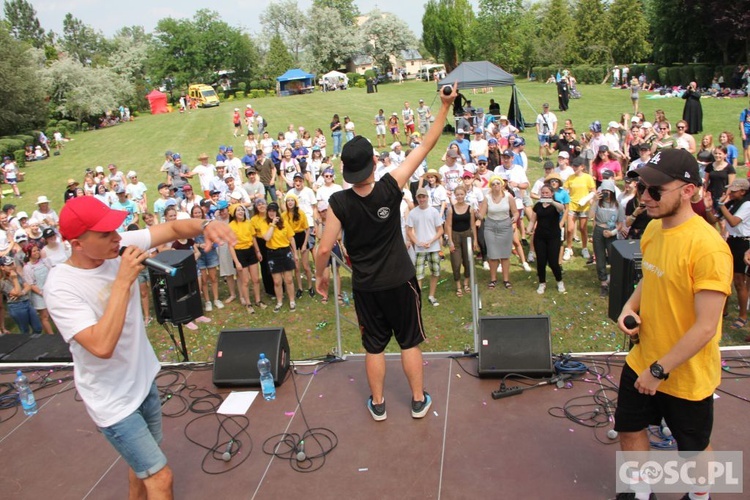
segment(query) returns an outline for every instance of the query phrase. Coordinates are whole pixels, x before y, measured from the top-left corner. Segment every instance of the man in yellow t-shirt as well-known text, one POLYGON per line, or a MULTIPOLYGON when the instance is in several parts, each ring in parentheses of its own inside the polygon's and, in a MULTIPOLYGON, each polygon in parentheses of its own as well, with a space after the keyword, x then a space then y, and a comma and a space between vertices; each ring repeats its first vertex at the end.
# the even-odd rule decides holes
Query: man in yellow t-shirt
MULTIPOLYGON (((720 383, 721 369, 719 345, 723 307, 732 282, 732 257, 727 244, 713 228, 693 212, 690 201, 701 184, 697 161, 687 151, 680 149, 660 151, 644 166, 634 171, 639 175, 638 189, 648 214, 653 220, 646 229, 641 240, 643 278, 624 307, 618 320, 618 327, 629 335, 639 335, 639 341, 627 356, 621 378, 615 422, 623 451, 649 451, 647 427, 665 420, 673 435, 680 451, 699 452, 710 449, 710 437, 713 421, 713 392, 720 383), (639 325, 632 329, 625 326, 626 316, 632 316, 639 325)), ((707 486, 693 488, 690 498, 708 498, 707 486)))
POLYGON ((568 261, 573 255, 572 244, 577 220, 582 246, 582 257, 588 260, 591 256, 587 248, 588 239, 587 222, 591 201, 596 190, 596 184, 594 178, 589 174, 585 172, 585 165, 582 158, 574 158, 571 164, 574 170, 574 174, 568 177, 563 186, 570 196, 566 237, 566 247, 563 253, 563 260, 568 261))

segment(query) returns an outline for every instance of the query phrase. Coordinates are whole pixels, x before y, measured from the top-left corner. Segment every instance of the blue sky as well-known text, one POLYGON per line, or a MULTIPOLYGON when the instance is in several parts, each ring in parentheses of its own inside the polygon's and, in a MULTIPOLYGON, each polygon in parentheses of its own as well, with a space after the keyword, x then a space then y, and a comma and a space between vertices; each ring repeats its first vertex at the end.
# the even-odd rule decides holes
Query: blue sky
MULTIPOLYGON (((52 30, 58 33, 62 33, 62 22, 66 13, 70 12, 85 23, 109 36, 123 26, 141 25, 151 32, 159 19, 167 17, 182 18, 191 17, 197 9, 208 8, 217 11, 225 22, 231 25, 242 27, 257 34, 261 29, 257 26, 260 13, 273 1, 269 0, 227 0, 220 2, 211 2, 192 0, 171 1, 155 0, 129 0, 123 1, 101 0, 29 0, 36 10, 39 19, 45 31, 52 30)), ((354 0, 361 13, 365 13, 375 8, 398 15, 406 22, 417 37, 421 36, 421 20, 426 0, 354 0)), ((297 4, 305 11, 311 6, 311 1, 297 0, 297 4)), ((476 11, 477 0, 470 0, 476 11)))

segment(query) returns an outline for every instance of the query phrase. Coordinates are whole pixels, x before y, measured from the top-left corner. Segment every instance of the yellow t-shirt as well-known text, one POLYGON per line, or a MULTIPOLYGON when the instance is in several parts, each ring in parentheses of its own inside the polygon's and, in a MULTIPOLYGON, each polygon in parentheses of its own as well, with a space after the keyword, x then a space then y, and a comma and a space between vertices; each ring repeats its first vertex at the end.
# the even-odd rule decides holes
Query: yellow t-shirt
POLYGON ((309 226, 307 217, 305 213, 300 210, 299 213, 299 218, 296 222, 293 220, 292 211, 285 211, 281 216, 284 221, 284 226, 289 225, 292 229, 295 234, 306 231, 309 226))
POLYGON ((278 227, 274 229, 271 238, 267 243, 267 248, 273 250, 281 248, 289 247, 294 236, 294 233, 292 229, 288 224, 284 223, 284 227, 280 229, 278 227))
MULTIPOLYGON (((715 229, 697 215, 679 226, 664 230, 661 220, 653 220, 647 227, 641 240, 641 249, 643 253, 640 313, 641 320, 640 343, 634 346, 626 358, 628 365, 639 375, 668 352, 695 323, 694 294, 700 291, 709 290, 717 291, 726 295, 730 295, 733 272, 732 257, 728 246, 715 229)), ((671 372, 670 377, 659 385, 658 391, 677 397, 693 401, 699 401, 713 394, 721 379, 721 364, 719 346, 721 335, 721 316, 719 315, 716 326, 716 334, 697 354, 671 372)))
POLYGON ((258 238, 263 238, 268 229, 270 225, 266 220, 265 215, 257 214, 249 219, 254 230, 254 235, 258 238))
POLYGON ((572 212, 588 211, 590 207, 590 202, 582 206, 577 203, 597 187, 594 178, 590 175, 584 172, 581 176, 572 175, 564 182, 564 187, 568 192, 570 196, 570 203, 569 210, 572 212))
POLYGON ((255 229, 250 221, 248 220, 241 222, 234 220, 229 222, 229 226, 235 234, 237 238, 237 242, 234 248, 238 250, 243 250, 251 248, 253 245, 253 240, 255 236, 255 229))

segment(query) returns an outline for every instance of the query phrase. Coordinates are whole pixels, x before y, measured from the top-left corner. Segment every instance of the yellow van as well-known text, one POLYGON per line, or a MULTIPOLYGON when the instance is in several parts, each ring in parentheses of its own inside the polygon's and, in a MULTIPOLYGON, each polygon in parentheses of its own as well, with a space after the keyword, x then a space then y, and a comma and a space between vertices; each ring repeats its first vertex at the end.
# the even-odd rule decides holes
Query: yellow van
POLYGON ((188 94, 191 99, 196 102, 199 107, 208 107, 219 106, 220 102, 215 90, 210 86, 203 84, 194 84, 189 86, 188 94))

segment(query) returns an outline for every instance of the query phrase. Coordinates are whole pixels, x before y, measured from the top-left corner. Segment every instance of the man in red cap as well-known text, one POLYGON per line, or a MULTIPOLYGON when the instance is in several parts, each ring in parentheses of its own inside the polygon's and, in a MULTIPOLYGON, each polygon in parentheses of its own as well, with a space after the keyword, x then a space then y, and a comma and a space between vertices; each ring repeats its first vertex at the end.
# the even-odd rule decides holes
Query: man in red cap
POLYGON ((191 238, 203 233, 208 247, 215 243, 234 244, 235 238, 228 226, 218 221, 188 219, 159 224, 143 230, 120 233, 116 232, 128 214, 124 211, 113 210, 92 197, 80 197, 69 200, 60 213, 59 233, 70 243, 72 253, 69 259, 52 269, 45 286, 44 294, 48 309, 65 340, 69 343, 75 366, 76 386, 89 414, 103 434, 129 465, 130 498, 172 498, 172 472, 159 445, 162 437, 161 424, 161 404, 155 381, 160 365, 146 335, 137 278, 149 249, 177 239, 191 238))
POLYGON ((375 182, 376 157, 371 143, 363 136, 356 136, 344 146, 341 156, 344 180, 352 184, 352 188, 334 193, 329 198, 330 207, 316 258, 317 291, 327 299, 329 278, 327 272, 330 254, 342 229, 353 270, 352 283, 356 311, 366 353, 366 373, 372 394, 366 404, 374 420, 381 421, 387 418, 384 396, 384 384, 386 368, 384 350, 393 335, 401 347, 402 365, 411 389, 411 413, 413 418, 422 418, 427 414, 431 404, 431 396, 424 391, 422 355, 419 345, 425 338, 421 315, 421 295, 416 278, 416 272, 408 255, 401 229, 400 208, 404 186, 439 139, 450 105, 456 97, 456 85, 448 95, 440 92, 442 104, 436 120, 424 138, 423 143, 413 150, 399 166, 375 182))

